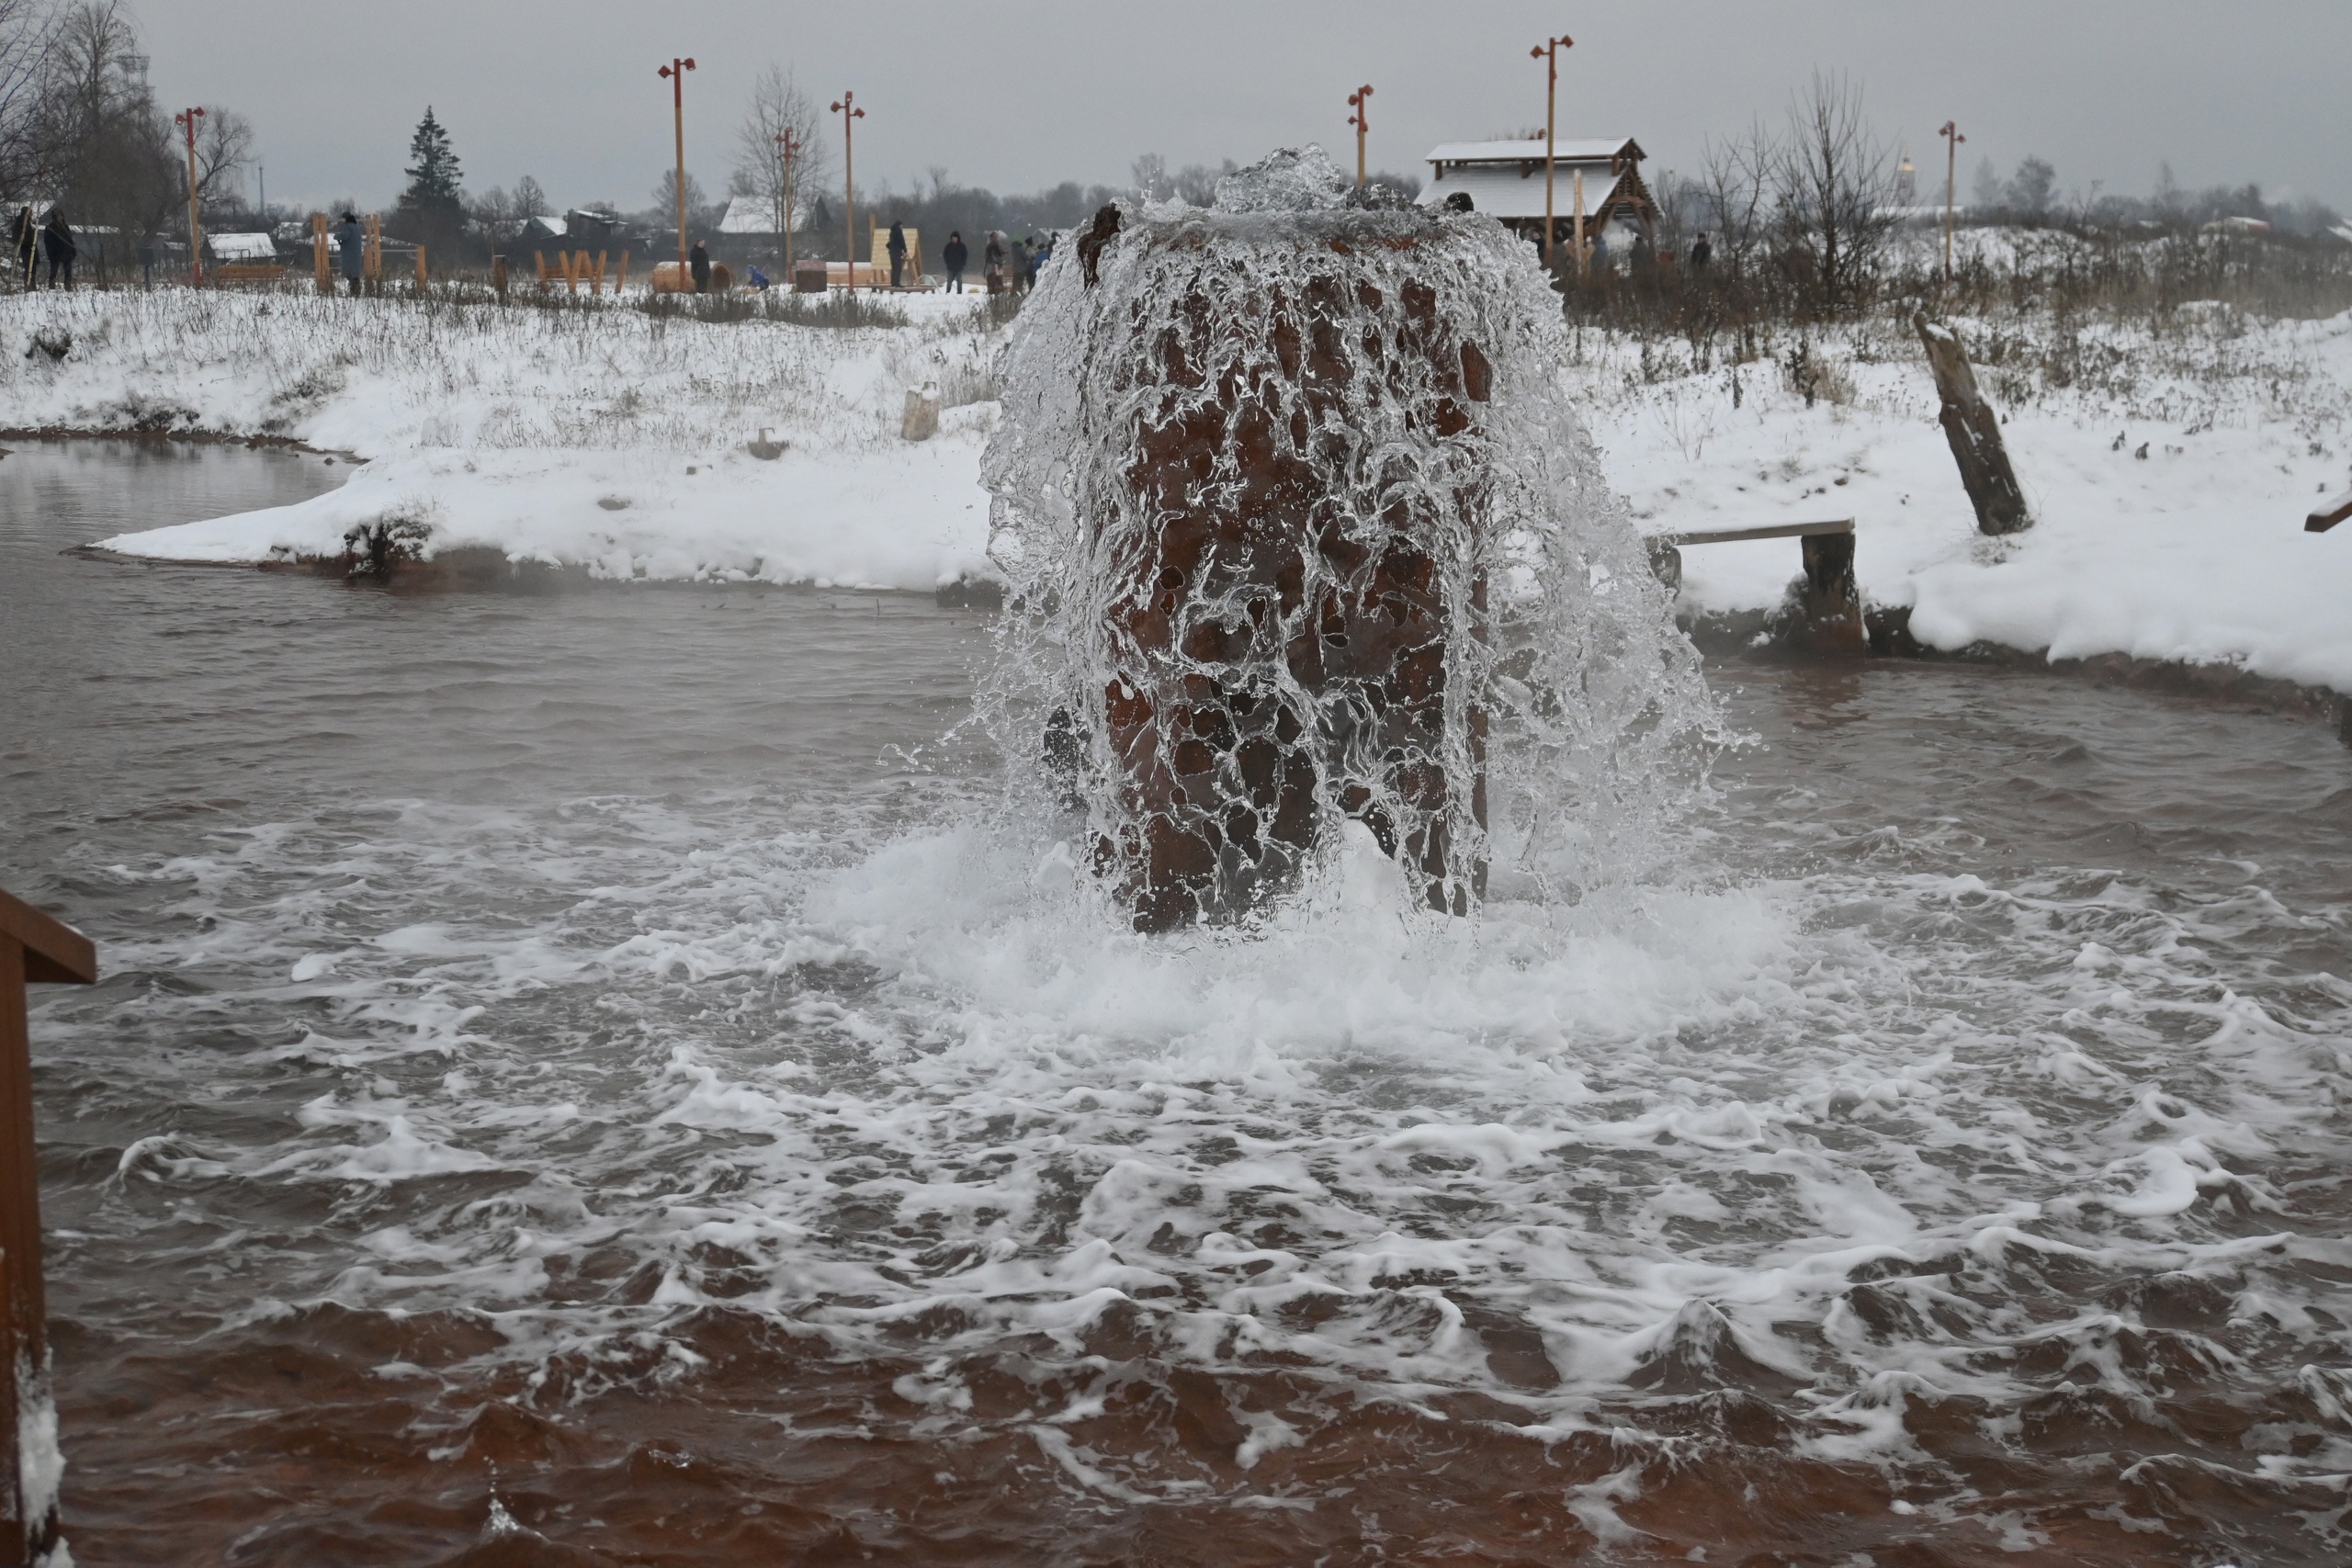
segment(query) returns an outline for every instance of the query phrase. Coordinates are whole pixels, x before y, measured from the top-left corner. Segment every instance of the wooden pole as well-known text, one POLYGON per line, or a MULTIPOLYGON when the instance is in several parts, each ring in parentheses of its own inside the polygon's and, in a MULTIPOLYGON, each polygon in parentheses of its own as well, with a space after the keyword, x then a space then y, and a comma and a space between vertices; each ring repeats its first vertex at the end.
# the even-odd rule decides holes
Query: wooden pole
POLYGON ((661 68, 657 73, 672 80, 673 87, 673 113, 675 138, 675 191, 678 230, 678 260, 682 276, 686 272, 688 256, 686 186, 683 131, 683 74, 696 68, 695 60, 687 58, 674 58, 670 66, 661 68))
POLYGON ((325 213, 314 213, 312 220, 314 258, 317 289, 322 296, 332 295, 333 288, 328 254, 327 221, 325 213))
POLYGON ((426 249, 421 243, 417 249, 415 260, 416 280, 416 288, 421 295, 424 290, 428 280, 426 249))
POLYGON ((603 296, 607 253, 601 251, 596 254, 593 293, 599 297, 603 296))
POLYGON ((28 1456, 21 1450, 28 1430, 52 1441, 54 1415, 50 1401, 50 1355, 46 1337, 37 1160, 25 989, 27 983, 95 983, 96 952, 87 938, 0 890, 0 1562, 31 1563, 56 1546, 59 1521, 53 1487, 28 1488, 28 1456))
POLYGON ((1939 131, 1948 141, 1947 208, 1944 238, 1944 283, 1948 289, 1952 281, 1956 188, 1956 148, 1966 138, 1957 130, 1956 121, 1948 121, 1939 131))
POLYGON ((1579 167, 1573 176, 1574 199, 1573 240, 1576 261, 1579 276, 1584 276, 1588 272, 1589 257, 1586 239, 1586 209, 1583 174, 1579 167))
POLYGON ((1354 128, 1357 146, 1357 167, 1356 186, 1361 189, 1367 184, 1366 157, 1366 138, 1368 130, 1368 99, 1374 90, 1371 85, 1363 85, 1348 100, 1354 111, 1349 122, 1354 128))
POLYGON ((1573 39, 1565 34, 1546 40, 1531 51, 1531 57, 1545 59, 1547 65, 1546 118, 1544 163, 1545 166, 1545 194, 1544 247, 1544 260, 1547 275, 1555 269, 1555 171, 1557 52, 1562 48, 1573 48, 1573 39))
POLYGON ((503 254, 497 254, 492 256, 492 289, 502 304, 506 300, 508 290, 508 258, 503 254))
POLYGON ((382 283, 381 214, 371 214, 368 220, 367 245, 364 254, 365 268, 370 292, 380 294, 382 283))
POLYGON ((625 249, 621 256, 614 289, 616 296, 619 294, 625 285, 628 264, 629 254, 625 249))
POLYGON ((854 292, 855 281, 854 168, 852 140, 853 122, 855 118, 864 118, 865 111, 854 107, 854 92, 845 90, 841 99, 831 106, 831 111, 843 114, 844 132, 845 243, 846 287, 854 292))
POLYGON ((576 298, 578 276, 577 264, 585 258, 582 254, 568 252, 560 253, 562 264, 562 274, 569 294, 576 298))
POLYGON ((187 163, 192 284, 200 286, 202 282, 201 241, 198 187, 196 155, 196 133, 198 122, 206 112, 200 107, 190 107, 174 118, 185 131, 187 163))

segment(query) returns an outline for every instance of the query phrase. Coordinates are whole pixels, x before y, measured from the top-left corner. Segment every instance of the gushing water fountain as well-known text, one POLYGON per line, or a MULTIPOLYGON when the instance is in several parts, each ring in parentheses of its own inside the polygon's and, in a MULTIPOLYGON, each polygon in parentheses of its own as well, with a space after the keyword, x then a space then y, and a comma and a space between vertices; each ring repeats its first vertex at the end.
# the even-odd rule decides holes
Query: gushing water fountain
POLYGON ((1091 858, 1141 931, 1240 919, 1306 874, 1348 820, 1363 824, 1430 909, 1468 914, 1503 852, 1520 871, 1589 875, 1577 852, 1629 823, 1630 783, 1707 721, 1697 670, 1557 382, 1565 344, 1556 304, 1526 248, 1487 218, 1413 207, 1381 188, 1352 189, 1319 148, 1281 152, 1222 182, 1214 209, 1106 207, 1031 303, 1007 364, 1006 423, 988 457, 995 557, 1009 579, 1006 669, 989 705, 1010 752, 1038 760, 1088 816, 1091 858))

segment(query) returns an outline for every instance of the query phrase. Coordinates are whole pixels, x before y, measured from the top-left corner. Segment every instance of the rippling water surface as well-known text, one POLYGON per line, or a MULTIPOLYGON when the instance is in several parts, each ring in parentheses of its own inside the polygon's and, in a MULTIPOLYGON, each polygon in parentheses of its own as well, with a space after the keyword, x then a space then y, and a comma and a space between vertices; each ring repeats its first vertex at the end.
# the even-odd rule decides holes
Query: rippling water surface
POLYGON ((1725 762, 1686 886, 1567 910, 1500 905, 1473 931, 1404 919, 1380 864, 1360 860, 1257 941, 1133 939, 1090 913, 1048 832, 988 821, 977 758, 954 742, 984 628, 914 600, 770 590, 611 590, 549 598, 404 597, 243 571, 128 568, 55 553, 125 527, 300 497, 331 479, 316 457, 27 446, 0 468, 0 879, 99 938, 105 984, 40 993, 34 1030, 70 1537, 83 1563, 1143 1563, 2324 1564, 2352 1551, 2352 1280, 2341 1089, 2352 1060, 2352 762, 2323 727, 2011 672, 1921 666, 1716 671, 1755 747, 1725 762))

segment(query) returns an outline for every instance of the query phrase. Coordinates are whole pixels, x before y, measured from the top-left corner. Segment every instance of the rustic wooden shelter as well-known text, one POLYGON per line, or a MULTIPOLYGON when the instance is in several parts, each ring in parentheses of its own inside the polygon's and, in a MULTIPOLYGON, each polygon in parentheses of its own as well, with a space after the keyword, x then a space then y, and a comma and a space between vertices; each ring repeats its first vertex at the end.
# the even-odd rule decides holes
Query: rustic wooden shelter
MULTIPOLYGON (((1542 138, 1442 144, 1425 155, 1432 173, 1419 199, 1423 206, 1442 206, 1456 196, 1468 196, 1473 209, 1488 214, 1533 242, 1542 241, 1545 203, 1545 147, 1542 138)), ((1582 178, 1586 234, 1590 235, 1622 221, 1655 243, 1658 208, 1639 170, 1646 155, 1633 138, 1616 137, 1555 141, 1553 145, 1553 208, 1555 240, 1572 239, 1577 180, 1582 178)))

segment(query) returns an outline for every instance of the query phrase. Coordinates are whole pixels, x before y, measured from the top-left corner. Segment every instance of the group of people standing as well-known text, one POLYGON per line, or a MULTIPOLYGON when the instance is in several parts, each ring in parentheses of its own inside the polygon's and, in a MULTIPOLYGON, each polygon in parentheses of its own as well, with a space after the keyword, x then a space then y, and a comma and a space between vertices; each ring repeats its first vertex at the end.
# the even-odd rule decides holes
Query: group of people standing
MULTIPOLYGON (((1026 238, 1013 242, 1009 254, 1001 232, 989 231, 983 256, 986 277, 1006 277, 1009 288, 1021 293, 1034 287, 1037 272, 1050 257, 1052 247, 1050 233, 1040 246, 1026 238)), ((941 251, 941 259, 946 274, 946 292, 964 293, 964 275, 970 260, 970 252, 959 231, 952 231, 941 251)), ((902 288, 909 248, 901 220, 893 220, 887 243, 893 288, 902 288)))
POLYGON ((23 206, 12 223, 12 244, 22 288, 36 288, 36 259, 44 254, 47 260, 49 288, 72 289, 74 265, 79 251, 75 238, 60 208, 51 207, 45 221, 37 222, 31 206, 23 206))

